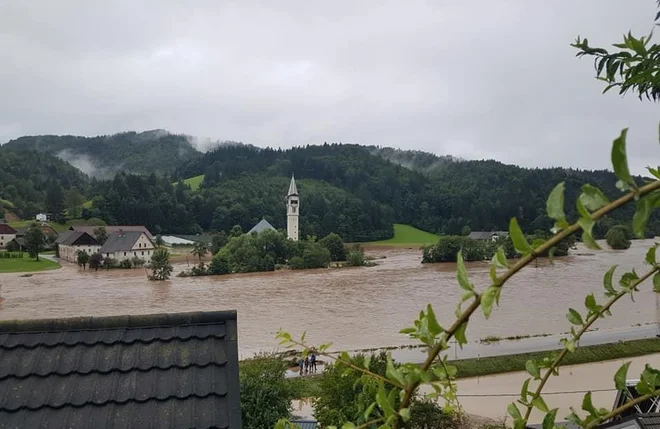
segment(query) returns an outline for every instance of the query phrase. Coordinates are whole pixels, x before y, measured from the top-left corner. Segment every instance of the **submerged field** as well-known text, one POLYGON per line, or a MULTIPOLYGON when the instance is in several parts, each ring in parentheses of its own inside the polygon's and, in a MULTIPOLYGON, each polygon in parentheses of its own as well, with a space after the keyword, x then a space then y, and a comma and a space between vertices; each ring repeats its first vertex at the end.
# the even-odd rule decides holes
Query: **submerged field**
POLYGON ((22 258, 0 258, 0 273, 31 272, 50 270, 60 268, 60 264, 42 257, 37 261, 33 260, 25 253, 22 258))
POLYGON ((392 246, 397 247, 416 246, 420 246, 428 244, 435 244, 438 242, 439 236, 416 228, 410 225, 398 224, 394 224, 394 237, 390 239, 372 242, 362 243, 366 246, 392 246))

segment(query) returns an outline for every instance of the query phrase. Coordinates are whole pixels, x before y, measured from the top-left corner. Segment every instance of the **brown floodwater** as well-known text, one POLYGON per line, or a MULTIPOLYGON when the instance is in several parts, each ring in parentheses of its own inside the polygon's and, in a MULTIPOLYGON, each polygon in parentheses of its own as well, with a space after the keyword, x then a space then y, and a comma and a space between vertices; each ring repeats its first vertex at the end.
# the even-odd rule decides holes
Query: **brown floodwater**
MULTIPOLYGON (((5 300, 0 305, 0 319, 13 319, 130 314, 236 309, 238 313, 240 351, 242 356, 276 349, 278 344, 274 337, 280 327, 298 335, 306 329, 308 341, 316 343, 333 341, 333 349, 355 349, 410 344, 414 342, 397 332, 410 325, 427 303, 432 303, 442 324, 451 322, 461 291, 455 281, 455 264, 422 265, 419 250, 394 249, 370 251, 376 257, 384 256, 375 267, 279 272, 196 278, 174 278, 164 282, 149 282, 143 269, 84 272, 74 265, 65 263, 62 269, 34 274, 30 277, 13 274, 0 274, 1 294, 5 300)), ((580 247, 572 256, 556 259, 553 266, 544 260, 525 269, 506 284, 501 296, 500 308, 496 308, 487 322, 480 313, 473 319, 467 331, 468 339, 475 340, 490 336, 528 335, 565 332, 570 328, 565 316, 568 307, 582 308, 585 295, 593 291, 602 298, 602 276, 611 265, 618 264, 620 270, 633 268, 642 273, 644 255, 652 240, 634 241, 632 247, 625 251, 604 250, 595 253, 580 247)), ((626 327, 658 322, 658 306, 650 285, 646 284, 635 297, 635 303, 626 297, 618 303, 613 316, 599 321, 596 326, 601 329, 626 327)), ((480 289, 488 284, 488 264, 470 262, 468 269, 471 280, 480 289)), ((176 265, 175 273, 187 267, 176 265)))

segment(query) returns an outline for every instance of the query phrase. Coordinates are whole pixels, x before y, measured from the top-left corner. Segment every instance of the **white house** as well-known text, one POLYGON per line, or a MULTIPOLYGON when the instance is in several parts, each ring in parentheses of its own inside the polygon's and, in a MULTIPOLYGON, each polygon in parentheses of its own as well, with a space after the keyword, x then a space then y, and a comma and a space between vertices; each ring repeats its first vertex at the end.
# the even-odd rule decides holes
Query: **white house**
POLYGON ((135 257, 139 257, 149 263, 156 247, 152 241, 144 231, 124 231, 120 230, 109 235, 107 240, 100 249, 100 252, 104 258, 113 258, 119 261, 135 257))
POLYGON ((49 215, 45 213, 38 213, 35 217, 36 220, 39 221, 44 222, 48 222, 49 218, 49 215))
POLYGON ((66 231, 61 234, 55 242, 58 246, 59 258, 73 263, 77 263, 77 256, 79 251, 84 251, 88 254, 91 255, 100 251, 101 245, 94 237, 87 233, 82 231, 66 231))
POLYGON ((5 248, 9 242, 16 238, 17 231, 13 228, 6 224, 0 224, 0 248, 5 248))

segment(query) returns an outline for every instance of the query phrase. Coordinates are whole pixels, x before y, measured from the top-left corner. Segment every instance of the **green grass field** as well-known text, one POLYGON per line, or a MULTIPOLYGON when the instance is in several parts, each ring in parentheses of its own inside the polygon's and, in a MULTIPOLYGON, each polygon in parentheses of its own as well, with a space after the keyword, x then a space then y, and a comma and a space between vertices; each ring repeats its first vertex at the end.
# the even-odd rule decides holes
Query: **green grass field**
POLYGON ((25 253, 23 259, 15 258, 0 258, 0 273, 30 272, 58 269, 61 266, 57 263, 42 257, 37 261, 32 259, 25 253))
POLYGON ((387 240, 363 243, 366 246, 394 246, 398 247, 413 246, 421 246, 427 244, 436 244, 440 236, 423 231, 409 225, 399 224, 394 224, 394 237, 387 240))
POLYGON ((15 207, 13 203, 13 202, 10 201, 5 199, 0 198, 0 207, 9 208, 7 209, 12 209, 15 207))
POLYGON ((191 177, 189 178, 184 180, 185 184, 190 186, 192 191, 194 191, 198 190, 204 178, 204 175, 200 175, 198 176, 191 177))
MULTIPOLYGON (((660 353, 660 340, 653 338, 606 344, 580 347, 573 353, 568 353, 561 366, 591 363, 595 362, 641 356, 651 354, 660 353)), ((529 353, 451 361, 450 364, 458 368, 457 378, 464 378, 491 375, 525 370, 525 364, 530 358, 540 362, 544 357, 549 356, 551 351, 529 353)), ((320 383, 322 375, 289 379, 295 390, 297 398, 306 398, 320 395, 320 383)))
MULTIPOLYGON (((64 224, 60 224, 53 222, 47 222, 56 232, 60 233, 69 229, 73 225, 106 225, 101 219, 95 218, 91 218, 87 220, 81 219, 76 219, 69 221, 64 224)), ((39 222, 35 220, 23 220, 8 223, 11 227, 21 229, 29 227, 31 224, 36 223, 38 224, 39 222)))

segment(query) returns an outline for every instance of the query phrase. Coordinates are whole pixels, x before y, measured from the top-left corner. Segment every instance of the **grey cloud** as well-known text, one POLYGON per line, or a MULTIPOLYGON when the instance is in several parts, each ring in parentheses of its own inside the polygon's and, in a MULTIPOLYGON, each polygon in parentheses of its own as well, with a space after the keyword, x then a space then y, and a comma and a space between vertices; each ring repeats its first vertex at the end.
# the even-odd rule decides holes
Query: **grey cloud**
POLYGON ((67 0, 60 2, 5 2, 0 11, 0 142, 26 134, 73 134, 92 135, 160 128, 213 140, 235 140, 262 146, 287 146, 337 141, 423 150, 466 158, 491 158, 527 166, 570 166, 584 168, 607 168, 609 144, 622 127, 631 127, 629 148, 633 170, 640 172, 657 152, 658 105, 612 94, 601 95, 602 85, 594 79, 591 61, 576 59, 570 44, 578 33, 603 46, 619 41, 623 32, 647 33, 651 28, 657 4, 651 0, 531 1, 527 0, 446 2, 416 1, 313 2, 293 1, 272 2, 240 1, 201 2, 147 1, 88 2, 67 0))

